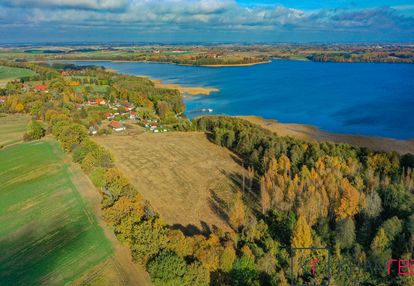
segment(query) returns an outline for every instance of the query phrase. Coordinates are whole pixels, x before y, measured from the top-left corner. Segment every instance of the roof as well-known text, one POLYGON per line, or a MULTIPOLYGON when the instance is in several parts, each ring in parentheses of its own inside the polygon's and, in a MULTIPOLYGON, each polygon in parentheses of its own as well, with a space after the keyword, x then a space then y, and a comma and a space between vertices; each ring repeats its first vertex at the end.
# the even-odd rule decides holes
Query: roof
POLYGON ((39 85, 35 86, 35 89, 38 91, 45 91, 46 90, 48 86, 46 85, 39 85))
POLYGON ((116 121, 112 121, 109 125, 110 127, 115 128, 120 128, 124 126, 120 123, 121 122, 116 121))

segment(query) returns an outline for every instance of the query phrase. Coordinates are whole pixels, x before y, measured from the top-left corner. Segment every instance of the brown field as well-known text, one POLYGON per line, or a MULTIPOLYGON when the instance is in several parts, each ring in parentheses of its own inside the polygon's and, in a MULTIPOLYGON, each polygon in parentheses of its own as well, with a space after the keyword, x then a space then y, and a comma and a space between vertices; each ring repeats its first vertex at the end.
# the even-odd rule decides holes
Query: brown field
POLYGON ((325 141, 330 141, 340 143, 345 143, 356 146, 369 148, 373 150, 390 152, 391 151, 395 151, 401 154, 412 153, 414 154, 414 140, 398 140, 389 138, 373 137, 353 135, 331 133, 323 131, 314 126, 299 124, 295 124, 281 123, 274 120, 268 120, 255 116, 240 116, 238 117, 249 121, 278 134, 280 136, 289 136, 300 139, 320 142, 325 141))
POLYGON ((230 232, 227 215, 228 210, 242 181, 242 176, 246 172, 240 164, 239 159, 229 151, 210 142, 204 133, 193 132, 189 133, 174 132, 157 134, 146 132, 134 132, 122 135, 117 134, 103 137, 95 137, 96 141, 108 148, 115 156, 117 164, 131 180, 137 189, 151 204, 154 208, 168 224, 173 225, 188 233, 208 233, 214 225, 230 232))

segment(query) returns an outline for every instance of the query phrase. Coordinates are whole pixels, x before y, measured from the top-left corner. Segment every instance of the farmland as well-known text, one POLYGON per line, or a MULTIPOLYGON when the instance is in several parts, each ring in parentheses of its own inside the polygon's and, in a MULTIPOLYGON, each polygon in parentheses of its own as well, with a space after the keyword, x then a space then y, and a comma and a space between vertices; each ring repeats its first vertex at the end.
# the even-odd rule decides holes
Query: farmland
POLYGON ((2 145, 4 147, 8 145, 16 143, 22 140, 23 135, 26 130, 26 126, 29 120, 29 117, 25 115, 4 115, 0 114, 0 150, 2 145))
POLYGON ((17 68, 12 67, 0 66, 0 86, 5 84, 6 83, 11 80, 18 79, 24 77, 31 76, 35 75, 35 73, 29 69, 17 68))
POLYGON ((0 211, 0 279, 4 285, 62 285, 74 281, 97 265, 103 262, 113 254, 112 246, 99 225, 88 201, 78 191, 88 189, 80 179, 83 175, 74 171, 70 165, 66 163, 63 152, 55 141, 40 141, 34 143, 11 146, 0 151, 0 211))
POLYGON ((241 176, 245 171, 238 162, 238 158, 226 149, 217 146, 210 142, 204 133, 182 133, 176 132, 162 134, 144 133, 122 136, 114 135, 103 137, 96 137, 96 141, 108 148, 115 156, 118 165, 131 180, 139 192, 148 200, 154 208, 168 224, 184 226, 184 231, 190 233, 200 231, 206 231, 214 225, 229 231, 226 212, 234 199, 235 192, 241 184, 241 176))

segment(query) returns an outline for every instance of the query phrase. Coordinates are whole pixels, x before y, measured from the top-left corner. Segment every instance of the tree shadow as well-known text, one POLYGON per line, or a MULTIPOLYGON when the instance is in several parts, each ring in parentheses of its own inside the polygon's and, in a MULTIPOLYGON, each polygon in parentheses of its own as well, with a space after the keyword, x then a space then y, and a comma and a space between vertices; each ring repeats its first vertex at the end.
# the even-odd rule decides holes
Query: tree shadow
POLYGON ((170 229, 176 230, 180 230, 181 232, 187 236, 204 235, 202 236, 208 237, 212 232, 210 226, 205 222, 200 220, 201 228, 192 224, 189 224, 185 226, 181 224, 174 224, 170 226, 170 229))
POLYGON ((228 215, 229 207, 228 203, 217 194, 214 190, 210 190, 209 206, 213 211, 213 212, 217 215, 228 224, 229 224, 229 217, 228 215))
POLYGON ((256 201, 258 200, 260 195, 258 191, 258 183, 255 177, 250 177, 246 174, 241 174, 237 172, 222 170, 219 171, 228 178, 232 183, 235 187, 235 191, 236 193, 239 189, 243 194, 243 195, 247 197, 245 198, 252 201, 256 201))

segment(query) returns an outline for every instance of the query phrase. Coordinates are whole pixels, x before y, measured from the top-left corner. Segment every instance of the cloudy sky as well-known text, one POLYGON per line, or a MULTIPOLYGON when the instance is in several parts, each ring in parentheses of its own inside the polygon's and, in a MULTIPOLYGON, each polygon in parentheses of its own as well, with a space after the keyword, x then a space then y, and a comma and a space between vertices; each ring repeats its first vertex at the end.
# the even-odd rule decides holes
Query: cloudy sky
POLYGON ((237 0, 0 0, 0 43, 27 42, 78 42, 82 41, 97 42, 105 41, 144 42, 320 42, 336 41, 351 42, 361 41, 368 42, 373 41, 414 42, 414 0, 259 0, 255 1, 237 0))

